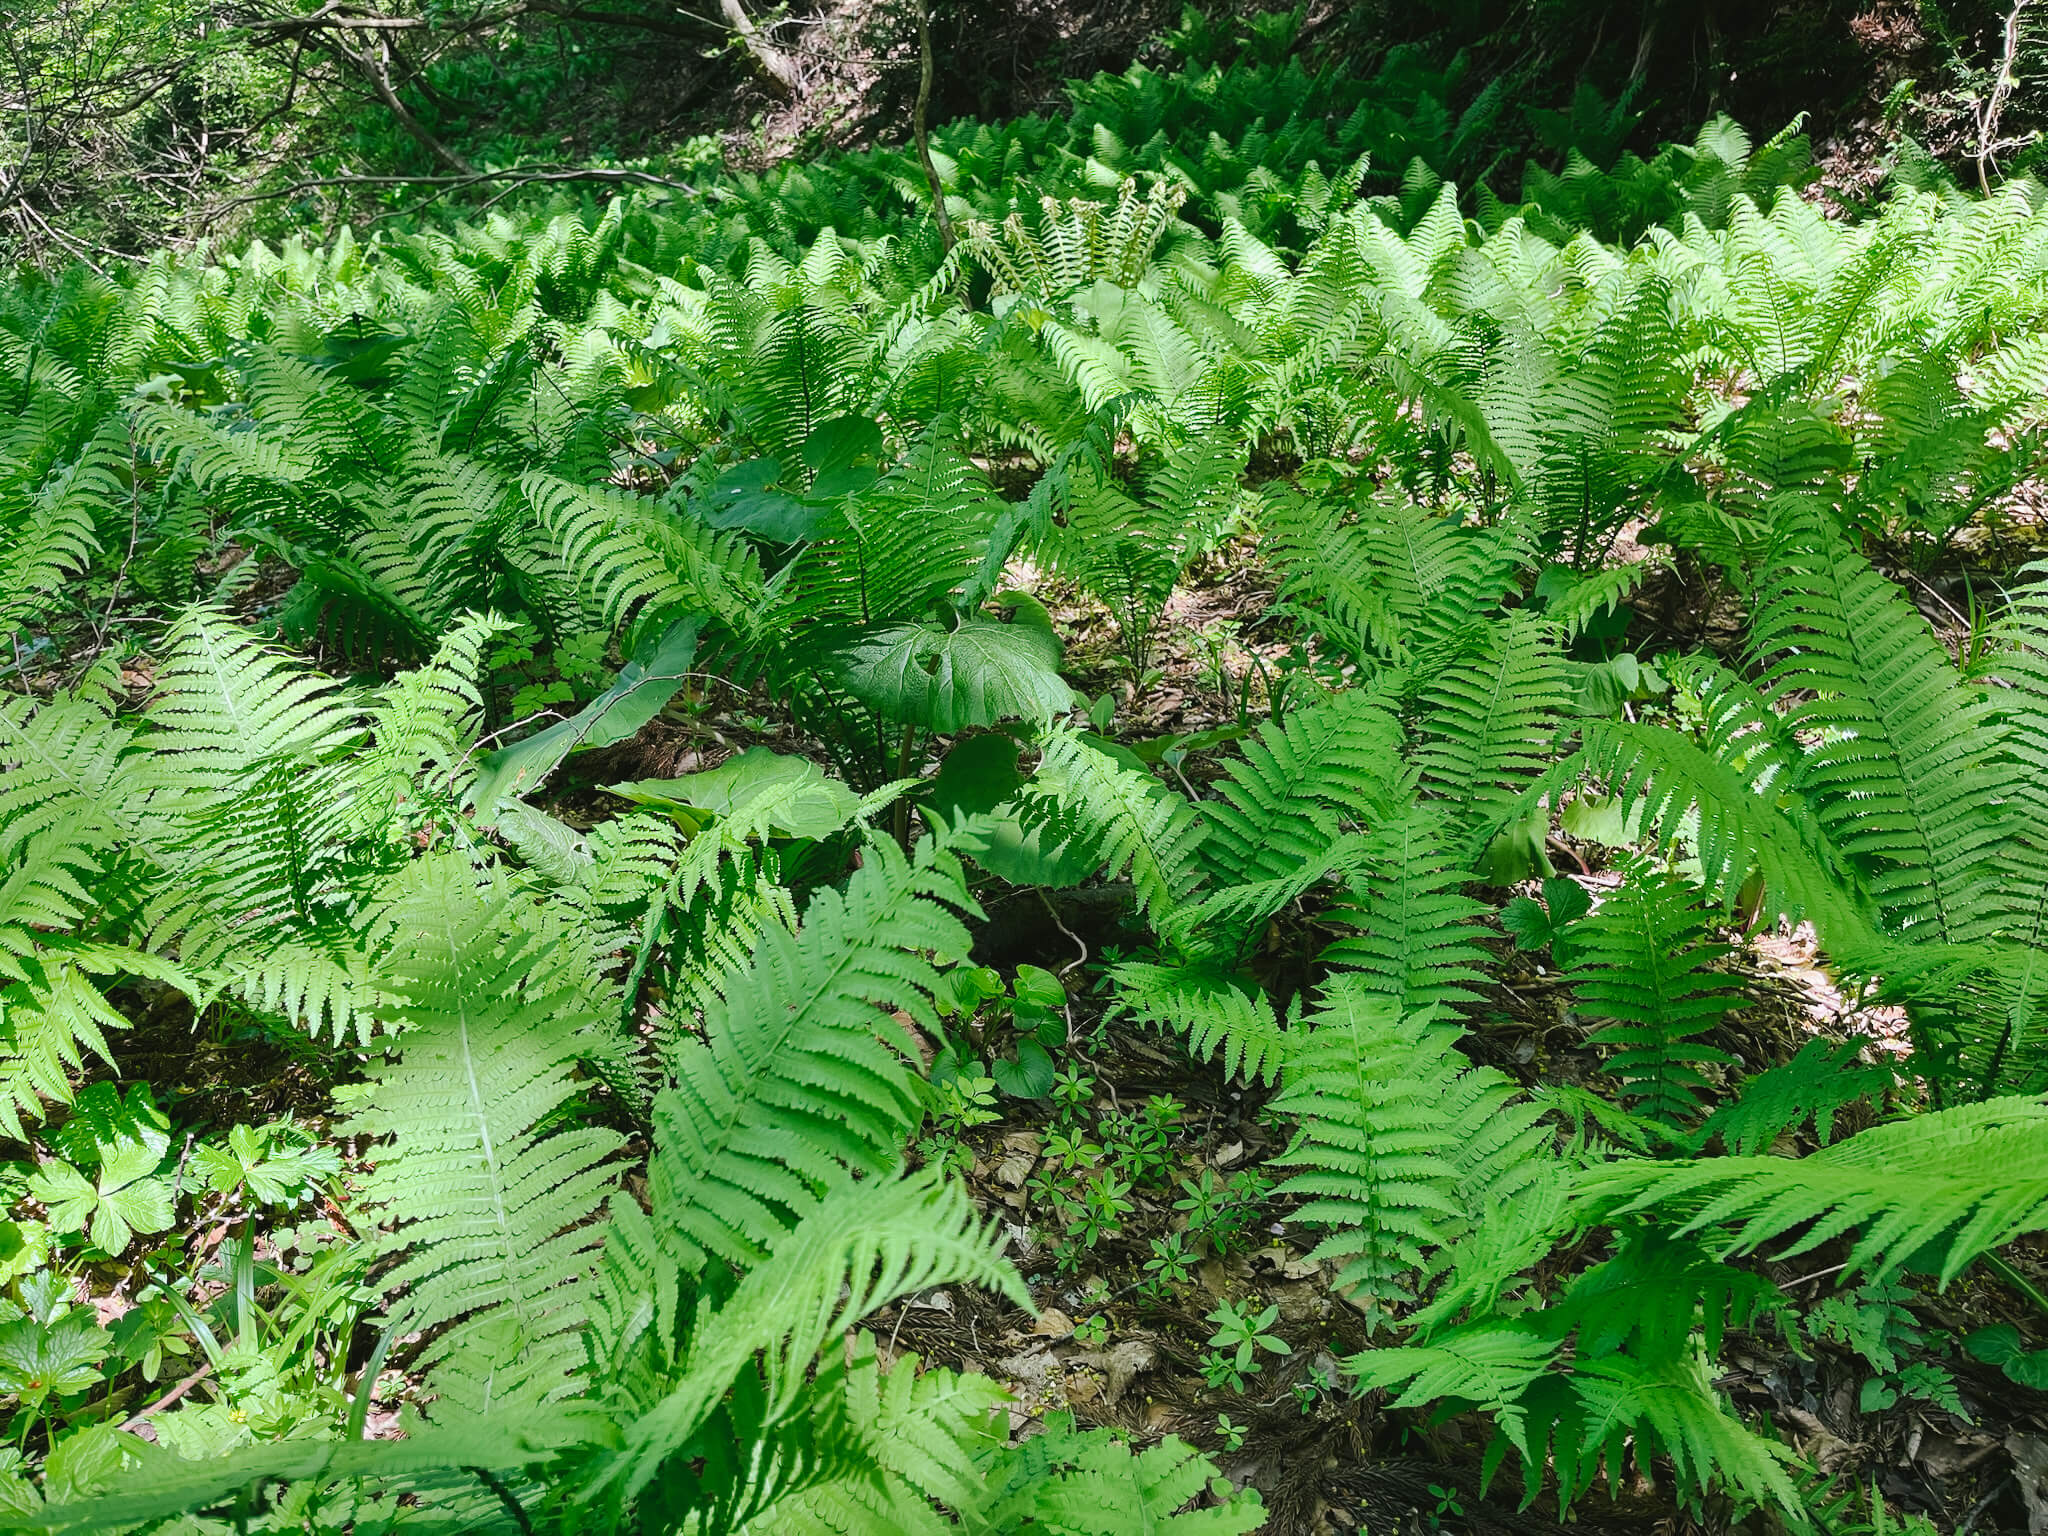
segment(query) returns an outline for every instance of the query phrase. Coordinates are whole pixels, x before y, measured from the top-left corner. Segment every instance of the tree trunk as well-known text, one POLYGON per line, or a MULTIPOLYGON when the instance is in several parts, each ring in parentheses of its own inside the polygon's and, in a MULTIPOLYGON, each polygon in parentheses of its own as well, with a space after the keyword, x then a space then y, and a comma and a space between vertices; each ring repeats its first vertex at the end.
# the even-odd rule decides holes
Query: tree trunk
POLYGON ((956 236, 946 205, 942 184, 930 151, 928 131, 928 112, 934 77, 934 64, 930 25, 930 0, 919 0, 920 80, 913 113, 913 137, 917 153, 928 183, 932 204, 944 251, 950 252, 956 243, 956 236))

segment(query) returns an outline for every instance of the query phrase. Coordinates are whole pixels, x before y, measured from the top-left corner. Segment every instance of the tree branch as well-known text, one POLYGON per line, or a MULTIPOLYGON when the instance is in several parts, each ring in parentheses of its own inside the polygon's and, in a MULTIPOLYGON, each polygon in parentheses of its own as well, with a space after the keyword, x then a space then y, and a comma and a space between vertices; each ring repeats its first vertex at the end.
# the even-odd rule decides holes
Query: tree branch
POLYGON ((741 0, 720 0, 721 13, 742 44, 784 95, 793 100, 803 96, 802 76, 796 63, 766 39, 747 12, 741 0))
POLYGON ((459 175, 474 175, 476 169, 432 134, 402 102, 391 81, 388 69, 388 51, 383 59, 374 59, 366 54, 359 54, 334 38, 331 45, 343 57, 356 66, 379 98, 404 130, 440 162, 459 175))
POLYGON ((1980 189, 1985 196, 1990 196, 1988 172, 1998 150, 2003 147, 1998 142, 1998 130, 2003 111, 2017 85, 2016 68, 2020 42, 2020 22, 2029 0, 2016 0, 2004 23, 2002 52, 1998 65, 1996 78, 1989 96, 1975 111, 1979 145, 1976 160, 1980 189))

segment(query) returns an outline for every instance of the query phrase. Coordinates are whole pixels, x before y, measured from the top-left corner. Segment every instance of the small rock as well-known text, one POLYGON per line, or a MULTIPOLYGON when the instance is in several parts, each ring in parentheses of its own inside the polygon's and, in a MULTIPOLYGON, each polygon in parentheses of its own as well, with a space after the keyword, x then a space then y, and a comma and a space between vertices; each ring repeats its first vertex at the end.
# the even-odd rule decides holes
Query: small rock
POLYGON ((2014 1464, 2016 1482, 2027 1510, 2029 1536, 2048 1536, 2048 1439, 2015 1431, 2007 1436, 2004 1445, 2014 1464))
POLYGON ((1271 1299, 1279 1306, 1281 1319, 1293 1323, 1302 1323, 1314 1320, 1326 1314, 1329 1295, 1320 1286, 1296 1282, 1277 1284, 1271 1288, 1271 1299))

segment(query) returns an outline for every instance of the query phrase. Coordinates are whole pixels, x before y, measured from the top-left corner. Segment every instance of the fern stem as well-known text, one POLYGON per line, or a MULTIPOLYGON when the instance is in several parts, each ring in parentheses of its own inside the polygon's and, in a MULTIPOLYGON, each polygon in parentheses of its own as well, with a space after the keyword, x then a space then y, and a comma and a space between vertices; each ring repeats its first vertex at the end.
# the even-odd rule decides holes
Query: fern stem
MULTIPOLYGON (((900 780, 911 776, 913 758, 917 729, 914 724, 906 723, 899 743, 893 777, 900 780)), ((909 853, 911 845, 910 834, 909 802, 904 796, 898 796, 891 812, 892 834, 905 853, 909 853)))
POLYGON ((481 1466, 472 1466, 467 1469, 496 1497, 512 1517, 524 1536, 534 1536, 535 1529, 529 1516, 523 1506, 513 1495, 504 1481, 489 1470, 481 1466))

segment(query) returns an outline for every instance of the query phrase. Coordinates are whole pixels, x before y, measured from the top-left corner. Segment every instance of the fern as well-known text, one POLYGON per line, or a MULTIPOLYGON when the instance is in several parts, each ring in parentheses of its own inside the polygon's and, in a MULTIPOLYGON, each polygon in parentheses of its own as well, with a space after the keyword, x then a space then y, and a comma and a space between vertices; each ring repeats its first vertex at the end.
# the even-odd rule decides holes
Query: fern
POLYGON ((1617 1048, 1604 1064, 1633 1110, 1675 1127, 1699 1116, 1701 1094, 1712 1086, 1700 1067, 1733 1062, 1725 1052, 1699 1044, 1696 1039, 1739 1002, 1740 980, 1710 968, 1727 949, 1705 942, 1705 925, 1692 910, 1692 891, 1672 873, 1633 859, 1621 864, 1622 881, 1591 916, 1570 926, 1575 999, 1592 1018, 1613 1021, 1589 1036, 1589 1043, 1617 1048))
POLYGON ((1284 610, 1298 614, 1353 655, 1405 662, 1463 632, 1497 603, 1515 580, 1522 555, 1512 529, 1475 529, 1414 503, 1378 498, 1365 502, 1354 521, 1341 502, 1268 489, 1265 522, 1286 575, 1280 595, 1284 610))
POLYGON ((1207 827, 1199 850, 1210 882, 1219 887, 1275 879, 1322 853, 1345 824, 1380 820, 1390 809, 1401 788, 1393 777, 1400 741, 1397 724, 1367 690, 1354 690, 1288 713, 1284 721, 1263 724, 1217 785, 1219 800, 1201 802, 1197 809, 1207 827))
MULTIPOLYGON (((1684 1241, 1629 1228, 1622 1233, 1614 1256, 1578 1274, 1553 1303, 1503 1317, 1476 1310, 1470 1321, 1440 1328, 1452 1311, 1443 1304, 1417 1316, 1427 1332, 1417 1343, 1368 1351, 1345 1363, 1363 1387, 1399 1388, 1395 1406, 1414 1407, 1436 1400, 1483 1409, 1494 1421, 1497 1437, 1488 1452, 1489 1474, 1510 1451, 1520 1464, 1526 1503, 1538 1497, 1547 1472, 1554 1477, 1561 1514, 1592 1486, 1604 1465, 1611 1484, 1618 1482, 1630 1462, 1647 1476, 1657 1455, 1670 1457, 1680 1486, 1702 1490, 1720 1482, 1750 1499, 1797 1515, 1801 1507, 1787 1471, 1788 1450, 1743 1428, 1714 1387, 1713 1357, 1725 1330, 1783 1318, 1784 1301, 1767 1281, 1729 1267, 1684 1241)), ((1537 1223, 1528 1230, 1534 1242, 1506 1251, 1497 1262, 1527 1266, 1555 1240, 1555 1227, 1537 1223)), ((1448 1289, 1443 1301, 1470 1301, 1473 1291, 1448 1289)))
POLYGON ((1255 1490, 1234 1490, 1191 1448, 1173 1436, 1133 1456, 1106 1430, 1076 1432, 1069 1417, 1055 1415, 1041 1433, 1003 1459, 990 1503, 966 1522, 972 1531, 1043 1530, 1050 1536, 1128 1536, 1157 1532, 1164 1536, 1237 1536, 1260 1528, 1266 1515, 1255 1490), (1209 1507, 1186 1508, 1203 1493, 1218 1496, 1209 1507))
POLYGON ((1063 825, 1085 837, 1100 868, 1113 879, 1128 871, 1141 905, 1158 922, 1167 919, 1198 890, 1202 875, 1197 856, 1205 828, 1185 802, 1168 792, 1142 770, 1124 766, 1071 731, 1055 729, 1046 736, 1035 781, 1057 804, 1063 825))
POLYGON ((1456 1054, 1457 1031, 1424 1015, 1405 1020, 1391 1003, 1348 977, 1334 980, 1287 1052, 1281 1093, 1273 1100, 1274 1111, 1295 1117, 1301 1124, 1279 1164, 1303 1169, 1277 1188, 1275 1194, 1308 1196, 1295 1219, 1330 1231, 1310 1257, 1341 1260, 1335 1283, 1358 1298, 1374 1320, 1411 1295, 1409 1277, 1454 1238, 1466 1218, 1497 1191, 1464 1187, 1470 1175, 1479 1186, 1496 1184, 1524 1145, 1499 1160, 1458 1138, 1459 1119, 1443 1115, 1444 1099, 1477 1091, 1480 1122, 1502 1107, 1497 1075, 1470 1067, 1456 1054))
POLYGON ((973 1510, 989 1496, 961 1455, 962 1448, 994 1439, 988 1424, 1001 1399, 989 1379, 923 1366, 916 1355, 899 1356, 886 1372, 878 1365, 876 1340, 864 1332, 851 1338, 845 1372, 845 1432, 865 1463, 848 1475, 780 1501, 774 1514, 779 1525, 799 1536, 825 1536, 865 1526, 909 1533, 939 1533, 952 1527, 932 1506, 935 1502, 960 1511, 973 1510))
MULTIPOLYGON (((826 1345, 874 1310, 934 1285, 956 1280, 1004 1287, 1014 1299, 1025 1299, 1021 1288, 961 1190, 922 1176, 859 1184, 839 1179, 742 1279, 721 1306, 700 1306, 679 1343, 672 1374, 657 1397, 634 1405, 618 1446, 593 1457, 582 1493, 624 1506, 660 1487, 659 1497, 706 1449, 695 1440, 740 1373, 760 1358, 761 1419, 777 1423, 798 1409, 811 1392, 810 1369, 826 1345)), ((748 1487, 748 1469, 733 1468, 738 1489, 748 1487)))
POLYGON ((417 1365, 440 1400, 432 1411, 442 1417, 538 1406, 575 1390, 590 1267, 602 1230, 590 1223, 617 1179, 615 1133, 556 1123, 576 1091, 572 1066, 599 1046, 605 1022, 545 958, 546 937, 520 922, 518 898, 502 885, 481 887, 465 860, 444 858, 420 864, 388 914, 392 943, 379 971, 392 996, 388 1014, 401 1028, 394 1062, 373 1069, 371 1102, 349 1123, 349 1134, 390 1141, 363 1186, 358 1205, 379 1226, 374 1251, 390 1263, 380 1281, 404 1330, 427 1336, 417 1365))
POLYGON ((1844 854, 1865 870, 1887 926, 1898 932, 1924 925, 1939 938, 1955 941, 1981 936, 1996 919, 1994 857, 2002 822, 1992 798, 1997 780, 1986 761, 1988 704, 1966 696, 1945 653, 1901 593, 1848 551, 1828 524, 1802 512, 1782 524, 1752 625, 1751 648, 1770 665, 1765 687, 1772 700, 1786 706, 1789 726, 1820 738, 1795 768, 1795 783, 1844 854))
POLYGON ((1221 1055, 1226 1073, 1231 1077, 1274 1084, 1287 1055, 1287 1034, 1266 995, 1235 978, 1198 966, 1163 966, 1128 961, 1113 970, 1117 1006, 1146 1023, 1184 1035, 1190 1056, 1203 1062, 1221 1055))
POLYGON ((1729 1254, 1748 1253, 1798 1232, 1775 1256, 1790 1258, 1854 1230, 1846 1271, 1884 1279, 1909 1260, 1936 1273, 1944 1286, 1976 1257, 2048 1221, 2048 1109, 2031 1099, 1997 1099, 1876 1127, 1806 1158, 1730 1157, 1671 1165, 1621 1163, 1590 1173, 1585 1188, 1588 1210, 1606 1219, 1654 1209, 1677 1218, 1684 1233, 1731 1227, 1720 1241, 1729 1254))
POLYGON ((47 460, 61 456, 66 439, 74 434, 73 411, 60 408, 53 412, 25 411, 7 438, 0 438, 0 559, 0 633, 11 632, 42 616, 67 579, 83 574, 100 548, 99 529, 110 522, 122 495, 120 470, 129 467, 126 434, 117 416, 95 429, 77 453, 45 468, 47 460))
POLYGON ((1229 433, 1213 431, 1169 448, 1136 497, 1126 493, 1095 454, 1085 454, 1066 472, 1066 519, 1047 543, 1054 570, 1071 577, 1109 608, 1134 679, 1148 668, 1160 612, 1184 568, 1222 535, 1236 498, 1245 451, 1229 433))
POLYGON ((814 1206, 821 1190, 845 1168, 877 1175, 890 1167, 920 1108, 904 1060, 911 1038, 876 1009, 879 1003, 907 1011, 914 1027, 938 1027, 928 996, 936 978, 922 952, 965 953, 967 936, 942 902, 962 899, 951 864, 926 852, 915 862, 877 842, 844 896, 825 891, 813 901, 800 936, 768 928, 748 966, 716 985, 720 1001, 707 1010, 702 1041, 684 1041, 671 1057, 675 1085, 656 1099, 654 1116, 664 1150, 650 1172, 655 1198, 676 1211, 674 1237, 688 1266, 747 1259, 814 1206))
POLYGON ((1422 691, 1423 727, 1415 757, 1425 789, 1449 800, 1475 854, 1507 816, 1517 796, 1543 769, 1572 694, 1551 629, 1538 619, 1515 616, 1490 633, 1476 656, 1437 673, 1422 691))
POLYGON ((1845 1107, 1889 1092, 1896 1084, 1890 1069, 1859 1064, 1860 1045, 1855 1039, 1838 1043, 1817 1039, 1808 1042, 1792 1060, 1751 1077, 1743 1083, 1739 1097, 1716 1108, 1699 1127, 1697 1136, 1702 1145, 1717 1135, 1731 1154, 1750 1157, 1768 1151, 1780 1136, 1811 1121, 1820 1145, 1826 1146, 1832 1138, 1836 1114, 1845 1107))
POLYGON ((1321 957, 1329 964, 1358 972, 1363 986, 1390 999, 1400 1011, 1411 1012, 1439 1005, 1477 1002, 1486 952, 1477 942, 1483 904, 1461 893, 1468 874, 1456 856, 1442 812, 1427 803, 1411 807, 1369 835, 1354 862, 1347 900, 1332 910, 1332 920, 1359 931, 1330 943, 1321 957))

